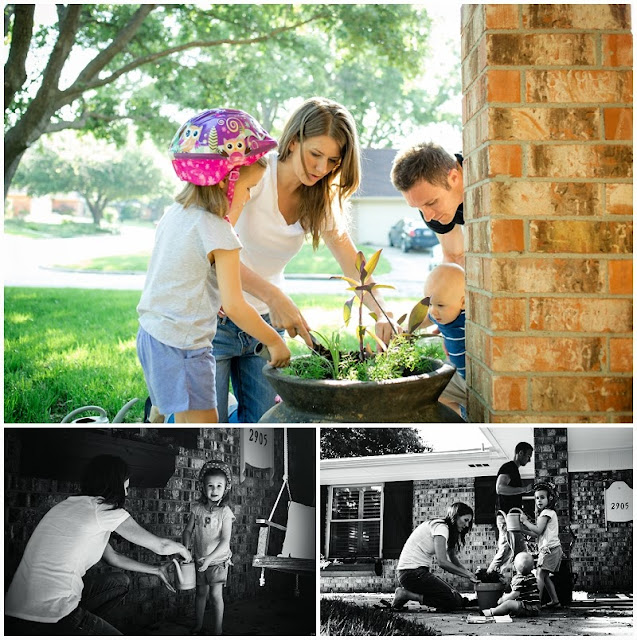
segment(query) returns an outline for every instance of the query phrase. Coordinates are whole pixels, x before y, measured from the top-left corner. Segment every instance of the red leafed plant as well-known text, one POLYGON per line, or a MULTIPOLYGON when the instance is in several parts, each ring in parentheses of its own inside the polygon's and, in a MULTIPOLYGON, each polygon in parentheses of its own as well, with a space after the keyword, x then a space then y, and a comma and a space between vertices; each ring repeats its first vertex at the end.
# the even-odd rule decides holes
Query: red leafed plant
MULTIPOLYGON (((372 337, 383 351, 388 347, 379 339, 371 329, 363 324, 363 306, 365 299, 365 295, 369 295, 375 301, 392 328, 394 336, 398 335, 398 326, 407 318, 406 314, 401 317, 396 324, 387 316, 374 295, 374 291, 382 288, 395 289, 390 285, 385 285, 374 282, 371 277, 378 263, 382 249, 378 249, 367 262, 363 253, 359 251, 356 258, 355 266, 358 273, 358 280, 345 276, 331 276, 331 279, 342 279, 351 285, 347 290, 354 292, 354 296, 344 304, 344 319, 346 326, 351 318, 354 301, 358 298, 358 324, 355 332, 359 343, 359 356, 361 361, 372 354, 371 350, 365 350, 364 339, 366 334, 372 337)), ((406 334, 411 335, 427 316, 428 308, 428 299, 421 299, 410 311, 406 334)), ((369 313, 375 321, 379 321, 376 313, 369 313)))

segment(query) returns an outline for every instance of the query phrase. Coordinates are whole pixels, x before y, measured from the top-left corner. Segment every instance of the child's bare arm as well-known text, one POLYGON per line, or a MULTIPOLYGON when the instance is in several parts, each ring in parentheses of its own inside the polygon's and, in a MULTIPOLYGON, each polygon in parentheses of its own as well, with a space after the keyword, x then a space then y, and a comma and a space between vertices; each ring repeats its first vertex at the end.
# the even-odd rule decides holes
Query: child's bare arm
POLYGON ((515 590, 512 590, 511 592, 503 594, 504 595, 500 598, 499 602, 503 602, 509 600, 515 600, 519 599, 521 593, 515 590))
POLYGON ((520 521, 529 532, 533 535, 538 536, 542 534, 545 530, 547 526, 550 519, 548 516, 542 516, 538 518, 537 524, 531 523, 527 516, 523 513, 520 517, 520 521))
POLYGON ((186 548, 190 548, 190 545, 194 528, 195 518, 194 514, 191 512, 188 522, 182 533, 182 542, 186 548))
POLYGON ((217 272, 219 288, 223 310, 237 326, 267 346, 271 356, 270 365, 277 367, 286 366, 289 362, 291 354, 284 341, 275 330, 264 321, 256 310, 244 299, 240 275, 239 249, 233 250, 217 250, 213 251, 217 272))

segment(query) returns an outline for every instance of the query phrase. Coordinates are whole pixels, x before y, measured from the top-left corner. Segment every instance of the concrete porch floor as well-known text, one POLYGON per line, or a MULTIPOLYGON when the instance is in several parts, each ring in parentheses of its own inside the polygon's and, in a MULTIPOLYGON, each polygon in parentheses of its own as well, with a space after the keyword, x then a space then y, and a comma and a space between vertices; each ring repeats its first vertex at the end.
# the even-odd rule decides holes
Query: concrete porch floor
MULTIPOLYGON (((481 636, 485 635, 508 636, 527 636, 531 635, 558 636, 633 636, 633 608, 613 608, 594 604, 589 606, 578 606, 550 612, 542 612, 538 618, 522 619, 515 619, 510 623, 468 624, 467 615, 480 615, 477 608, 455 613, 417 612, 412 611, 399 614, 414 622, 428 626, 434 629, 441 635, 481 636)), ((362 606, 372 607, 380 602, 381 598, 392 600, 392 594, 380 593, 322 593, 321 598, 336 598, 362 606)), ((466 598, 474 598, 474 593, 465 593, 466 598)))

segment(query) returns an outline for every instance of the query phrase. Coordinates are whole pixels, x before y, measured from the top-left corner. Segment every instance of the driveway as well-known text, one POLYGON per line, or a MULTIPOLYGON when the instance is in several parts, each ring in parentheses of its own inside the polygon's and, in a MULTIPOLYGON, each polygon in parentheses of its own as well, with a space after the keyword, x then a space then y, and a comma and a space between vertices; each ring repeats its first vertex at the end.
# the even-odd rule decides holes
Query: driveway
MULTIPOLYGON (((82 272, 51 269, 51 265, 75 264, 87 259, 105 256, 133 254, 152 251, 154 233, 152 229, 125 226, 120 235, 106 235, 69 238, 30 238, 9 234, 3 236, 4 273, 4 285, 14 287, 31 287, 142 290, 145 278, 143 274, 115 274, 82 272)), ((431 253, 402 253, 399 248, 383 247, 383 255, 391 263, 391 272, 378 278, 379 282, 394 286, 395 290, 383 289, 383 297, 422 297, 423 284, 431 264, 431 253)), ((286 274, 286 293, 343 294, 343 282, 329 279, 329 274, 308 277, 286 274)))
MULTIPOLYGON (((543 612, 539 617, 528 619, 514 619, 509 623, 501 623, 471 624, 467 622, 468 615, 479 615, 478 609, 457 613, 411 612, 398 614, 406 617, 410 620, 433 628, 441 635, 481 636, 485 635, 510 636, 633 636, 633 608, 613 608, 600 606, 582 607, 578 606, 548 613, 543 612)), ((379 602, 381 598, 392 598, 387 594, 321 594, 322 597, 334 597, 363 606, 372 606, 379 602)), ((463 594, 470 598, 474 594, 463 594)))

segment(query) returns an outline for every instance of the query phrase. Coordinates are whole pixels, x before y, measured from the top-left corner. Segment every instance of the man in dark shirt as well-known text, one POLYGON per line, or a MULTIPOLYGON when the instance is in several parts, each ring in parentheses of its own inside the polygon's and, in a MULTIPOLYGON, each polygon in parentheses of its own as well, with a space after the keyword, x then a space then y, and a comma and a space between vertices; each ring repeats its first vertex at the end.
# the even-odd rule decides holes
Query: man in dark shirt
POLYGON ((443 262, 454 262, 464 268, 463 202, 464 190, 463 180, 462 155, 458 154, 452 156, 439 146, 433 143, 421 143, 410 148, 397 156, 394 161, 391 174, 391 178, 395 188, 401 192, 409 206, 417 208, 425 224, 436 233, 443 251, 443 262))
MULTIPOLYGON (((513 507, 522 508, 522 495, 533 491, 533 482, 523 486, 518 468, 527 465, 532 456, 533 448, 529 443, 521 442, 515 446, 514 459, 506 463, 500 467, 496 481, 496 510, 507 513, 513 507)), ((515 557, 518 553, 528 551, 524 536, 521 532, 508 532, 505 519, 499 512, 496 520, 499 534, 498 539, 498 549, 489 567, 488 572, 499 570, 502 566, 515 557)))

